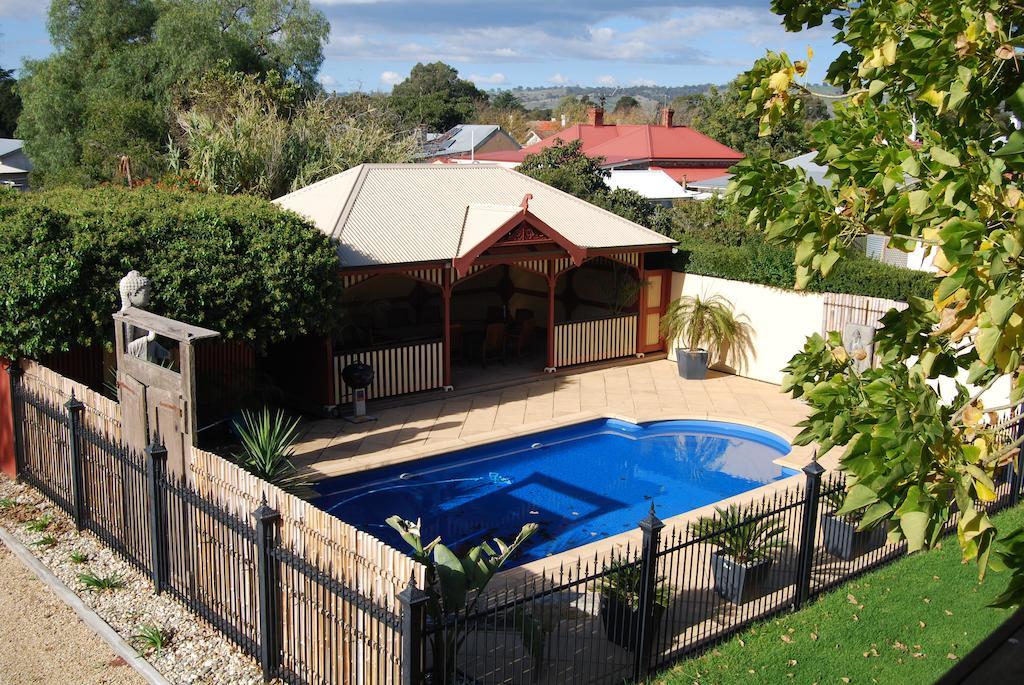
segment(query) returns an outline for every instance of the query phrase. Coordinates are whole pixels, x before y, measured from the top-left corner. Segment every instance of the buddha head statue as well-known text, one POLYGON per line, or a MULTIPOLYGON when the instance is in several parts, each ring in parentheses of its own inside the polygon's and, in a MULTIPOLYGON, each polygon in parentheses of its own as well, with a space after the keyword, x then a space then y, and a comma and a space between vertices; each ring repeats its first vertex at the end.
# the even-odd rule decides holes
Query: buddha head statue
POLYGON ((150 301, 151 291, 151 280, 135 270, 132 270, 119 281, 119 289, 121 300, 121 311, 125 311, 129 307, 144 307, 148 305, 150 301))

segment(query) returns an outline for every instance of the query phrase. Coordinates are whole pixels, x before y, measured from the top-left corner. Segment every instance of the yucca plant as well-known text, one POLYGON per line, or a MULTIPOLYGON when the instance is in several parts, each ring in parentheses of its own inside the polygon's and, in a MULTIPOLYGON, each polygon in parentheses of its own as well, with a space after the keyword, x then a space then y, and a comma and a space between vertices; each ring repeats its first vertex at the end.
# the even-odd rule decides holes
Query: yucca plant
POLYGON ((15 501, 11 498, 5 497, 0 499, 0 509, 6 509, 14 507, 15 501))
POLYGON ((110 591, 123 589, 127 584, 119 573, 113 573, 102 577, 92 573, 83 573, 78 575, 78 580, 87 590, 96 591, 110 591))
POLYGON ((155 624, 145 624, 138 627, 132 637, 132 638, 143 646, 144 653, 153 651, 158 657, 170 641, 172 635, 155 624))
POLYGON ((69 557, 73 564, 81 564, 86 563, 89 559, 89 555, 77 550, 70 553, 69 557))
POLYGON ((705 517, 691 524, 691 529, 695 535, 708 538, 709 542, 717 547, 719 553, 729 557, 742 564, 755 563, 769 558, 772 551, 785 545, 784 534, 787 527, 774 516, 762 517, 757 515, 751 510, 742 510, 738 505, 731 505, 725 509, 716 507, 717 517, 705 517))
POLYGON ((287 490, 295 490, 305 485, 305 481, 296 474, 296 468, 292 462, 294 455, 294 445, 297 435, 298 418, 288 418, 281 409, 273 413, 267 407, 256 413, 243 410, 241 420, 234 421, 234 426, 240 437, 243 450, 236 455, 236 460, 244 469, 263 479, 287 490))

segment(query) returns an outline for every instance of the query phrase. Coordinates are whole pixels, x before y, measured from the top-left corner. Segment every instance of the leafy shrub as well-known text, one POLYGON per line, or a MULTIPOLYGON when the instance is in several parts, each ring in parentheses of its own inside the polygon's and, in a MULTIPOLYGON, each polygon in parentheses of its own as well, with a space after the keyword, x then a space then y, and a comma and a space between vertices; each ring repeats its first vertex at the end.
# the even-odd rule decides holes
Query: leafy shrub
POLYGON ((305 333, 328 331, 334 324, 341 290, 336 253, 327 237, 299 217, 260 199, 144 188, 135 190, 109 187, 88 190, 68 189, 22 194, 0 193, 0 356, 31 356, 110 341, 111 314, 119 308, 118 280, 133 268, 154 280, 152 309, 157 313, 221 331, 225 339, 247 341, 260 346, 305 333))
MULTIPOLYGON (((684 239, 676 256, 675 270, 688 273, 760 284, 785 289, 792 289, 795 282, 795 269, 792 250, 763 243, 750 243, 740 246, 729 246, 691 239, 684 239)), ((812 280, 806 290, 814 292, 829 292, 861 295, 905 301, 911 296, 930 297, 934 289, 934 276, 929 273, 894 266, 866 258, 851 258, 839 261, 827 277, 812 280)))
POLYGON ((126 582, 120 574, 114 573, 103 576, 99 576, 92 573, 83 573, 78 575, 78 579, 85 589, 92 591, 111 591, 126 588, 126 582))
POLYGON ((142 645, 144 652, 153 652, 159 657, 172 638, 170 633, 154 623, 139 625, 132 637, 134 640, 142 645))

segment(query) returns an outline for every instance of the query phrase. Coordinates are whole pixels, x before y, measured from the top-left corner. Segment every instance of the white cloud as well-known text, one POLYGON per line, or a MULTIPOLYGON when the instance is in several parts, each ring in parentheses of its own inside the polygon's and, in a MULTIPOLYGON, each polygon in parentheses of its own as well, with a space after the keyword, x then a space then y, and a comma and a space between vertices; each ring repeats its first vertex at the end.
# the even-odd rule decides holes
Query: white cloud
POLYGON ((602 75, 597 78, 597 84, 604 86, 615 86, 618 82, 617 78, 611 75, 602 75))
POLYGON ((333 76, 326 74, 322 74, 317 77, 317 81, 326 88, 331 88, 337 85, 337 80, 333 76))
POLYGON ((641 78, 635 78, 630 81, 630 85, 635 86, 645 86, 649 87, 657 85, 657 81, 653 79, 641 78))
POLYGON ((500 85, 506 83, 507 79, 505 75, 499 72, 497 72, 488 76, 472 74, 467 79, 474 82, 474 83, 488 85, 500 85))
POLYGON ((548 82, 557 85, 568 85, 572 81, 561 73, 555 73, 547 79, 548 82))
POLYGON ((27 3, 25 0, 0 0, 0 18, 15 19, 27 19, 36 16, 45 16, 47 12, 48 6, 47 2, 29 0, 27 3))
POLYGON ((403 76, 397 72, 393 71, 385 71, 380 74, 380 82, 387 85, 395 85, 404 80, 403 76))

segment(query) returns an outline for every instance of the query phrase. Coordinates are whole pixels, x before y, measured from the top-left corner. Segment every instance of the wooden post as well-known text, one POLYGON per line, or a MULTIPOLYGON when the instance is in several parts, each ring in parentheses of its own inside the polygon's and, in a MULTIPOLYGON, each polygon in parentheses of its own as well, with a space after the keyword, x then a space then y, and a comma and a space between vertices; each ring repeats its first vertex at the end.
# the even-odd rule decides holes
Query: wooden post
POLYGON ((555 260, 550 260, 548 263, 549 272, 547 277, 548 283, 548 315, 547 338, 547 365, 544 371, 556 371, 555 360, 555 287, 557 279, 557 273, 551 273, 557 268, 555 260))
POLYGON ((452 272, 450 268, 443 270, 442 275, 443 282, 441 290, 443 307, 443 356, 444 360, 443 379, 443 384, 446 388, 452 385, 451 360, 452 355, 451 338, 451 302, 453 285, 452 284, 452 272))
POLYGON ((637 343, 635 352, 638 353, 646 348, 648 343, 645 337, 647 312, 647 294, 648 286, 644 283, 646 276, 646 272, 644 266, 644 256, 641 252, 638 256, 637 276, 640 283, 639 296, 637 304, 637 328, 636 339, 637 343))

